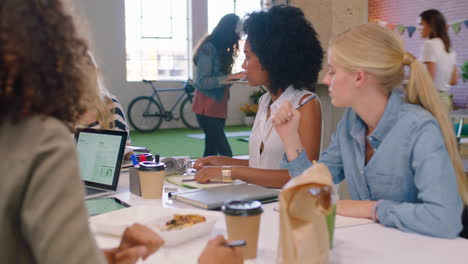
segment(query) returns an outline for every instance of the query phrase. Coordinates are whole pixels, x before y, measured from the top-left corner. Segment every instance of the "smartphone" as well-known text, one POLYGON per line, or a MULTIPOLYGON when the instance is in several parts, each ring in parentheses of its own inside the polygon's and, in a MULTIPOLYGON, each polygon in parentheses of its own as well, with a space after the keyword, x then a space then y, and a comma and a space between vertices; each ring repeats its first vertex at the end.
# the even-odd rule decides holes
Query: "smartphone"
POLYGON ((124 202, 114 197, 111 197, 107 198, 103 198, 91 199, 85 200, 85 204, 88 211, 89 216, 93 216, 125 208, 131 206, 124 202))

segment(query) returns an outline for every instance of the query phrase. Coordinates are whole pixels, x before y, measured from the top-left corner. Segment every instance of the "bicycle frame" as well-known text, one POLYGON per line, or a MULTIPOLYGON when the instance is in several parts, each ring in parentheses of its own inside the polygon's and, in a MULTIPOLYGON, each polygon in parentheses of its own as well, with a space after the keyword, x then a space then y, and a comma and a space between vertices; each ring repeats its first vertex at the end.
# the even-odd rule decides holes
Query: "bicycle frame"
POLYGON ((184 97, 185 95, 190 96, 190 95, 187 91, 186 92, 184 87, 178 88, 169 88, 157 89, 155 86, 154 82, 150 81, 152 82, 148 82, 151 86, 153 90, 153 93, 151 97, 156 98, 156 100, 161 106, 164 113, 163 114, 163 119, 169 119, 165 121, 169 121, 173 119, 178 120, 180 117, 175 118, 172 113, 180 102, 184 97), (170 111, 166 110, 166 109, 159 95, 159 92, 168 92, 171 91, 182 91, 184 92, 180 94, 178 98, 174 104, 169 110, 170 111), (169 116, 171 118, 166 118, 169 116))

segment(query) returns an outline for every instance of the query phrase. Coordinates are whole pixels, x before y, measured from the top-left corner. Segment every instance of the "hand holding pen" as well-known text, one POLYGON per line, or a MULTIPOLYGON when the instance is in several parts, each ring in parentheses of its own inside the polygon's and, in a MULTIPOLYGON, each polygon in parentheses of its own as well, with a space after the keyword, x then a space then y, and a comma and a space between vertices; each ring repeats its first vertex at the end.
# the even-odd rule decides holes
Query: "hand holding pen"
POLYGON ((295 120, 297 124, 294 127, 298 128, 300 117, 300 113, 298 110, 305 105, 310 101, 316 97, 315 95, 312 95, 308 97, 300 104, 295 108, 293 107, 289 101, 284 102, 280 107, 277 112, 273 115, 272 120, 272 124, 275 126, 279 126, 288 124, 291 121, 295 120))
POLYGON ((312 95, 307 98, 298 106, 294 108, 289 101, 286 101, 277 111, 272 117, 272 123, 277 133, 281 139, 285 148, 288 160, 292 160, 295 156, 293 154, 297 155, 299 151, 303 148, 299 134, 299 127, 301 118, 301 114, 299 109, 305 105, 317 96, 312 95))
POLYGON ((238 264, 243 263, 242 245, 245 245, 245 241, 234 241, 228 242, 222 235, 218 235, 218 236, 208 242, 205 248, 199 258, 199 264, 216 264, 220 263, 227 264, 238 264))

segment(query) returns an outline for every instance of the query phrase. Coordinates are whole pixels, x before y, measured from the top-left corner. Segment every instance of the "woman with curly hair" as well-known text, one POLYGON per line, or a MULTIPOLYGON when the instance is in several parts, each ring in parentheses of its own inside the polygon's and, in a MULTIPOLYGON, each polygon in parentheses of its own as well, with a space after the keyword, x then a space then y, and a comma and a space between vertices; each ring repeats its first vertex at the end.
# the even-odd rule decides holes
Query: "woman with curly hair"
POLYGON ((245 21, 243 27, 247 37, 244 49, 246 57, 243 66, 249 86, 264 86, 269 91, 259 99, 259 109, 253 127, 249 143, 249 160, 236 159, 225 157, 208 157, 197 160, 194 167, 199 170, 195 177, 198 182, 206 182, 221 175, 225 178, 237 179, 256 184, 269 187, 282 187, 290 178, 288 170, 280 170, 279 163, 285 150, 278 135, 272 126, 271 117, 285 101, 290 101, 295 108, 310 97, 314 98, 298 110, 303 114, 300 121, 300 135, 305 147, 307 155, 311 160, 317 159, 320 151, 322 122, 320 101, 313 92, 322 63, 323 52, 316 32, 301 10, 292 6, 278 5, 267 10, 251 13, 245 21))
POLYGON ((0 234, 0 255, 3 262, 12 263, 104 263, 107 258, 107 263, 134 263, 141 257, 148 257, 164 243, 157 235, 144 226, 136 225, 127 229, 118 248, 99 251, 88 226, 88 214, 83 202, 84 191, 80 177, 75 145, 70 134, 78 120, 92 101, 91 91, 96 87, 96 73, 87 53, 88 47, 86 42, 78 36, 74 21, 61 0, 1 0, 0 5, 0 131, 1 156, 0 168, 3 173, 0 179, 0 225, 2 230, 0 234))
POLYGON ((451 111, 453 108, 453 103, 450 93, 450 85, 457 85, 458 74, 456 64, 456 52, 452 49, 450 39, 448 35, 448 27, 444 17, 437 9, 429 9, 421 13, 419 17, 420 19, 419 25, 421 26, 421 37, 426 39, 421 48, 419 60, 425 64, 433 81, 435 87, 444 105, 447 112, 451 111))
POLYGON ((234 74, 230 74, 238 48, 239 35, 237 32, 237 28, 240 18, 234 14, 226 14, 218 23, 211 34, 204 38, 194 54, 193 61, 196 67, 194 87, 196 88, 192 110, 196 115, 197 120, 205 135, 205 147, 203 156, 220 155, 231 157, 232 151, 224 132, 225 123, 227 116, 229 93, 230 85, 222 84, 224 80, 236 79, 244 77, 242 73, 234 74))

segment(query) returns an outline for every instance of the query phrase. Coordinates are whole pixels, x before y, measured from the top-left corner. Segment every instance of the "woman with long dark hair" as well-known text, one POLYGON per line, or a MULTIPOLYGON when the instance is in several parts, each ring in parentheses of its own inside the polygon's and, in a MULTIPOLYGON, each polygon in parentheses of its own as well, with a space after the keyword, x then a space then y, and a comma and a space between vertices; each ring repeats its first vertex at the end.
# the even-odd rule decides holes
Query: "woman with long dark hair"
POLYGON ((240 18, 234 14, 226 14, 219 22, 211 34, 206 37, 195 51, 193 61, 196 67, 195 87, 196 89, 192 110, 196 115, 198 123, 205 133, 205 148, 203 156, 219 155, 232 157, 232 152, 230 146, 224 133, 225 122, 227 117, 229 90, 230 85, 223 84, 223 81, 233 79, 239 79, 243 77, 243 73, 234 74, 230 74, 234 63, 234 59, 238 50, 239 33, 237 32, 237 28, 240 18))
POLYGON ((451 44, 447 31, 448 27, 444 17, 437 9, 429 9, 420 14, 421 38, 428 38, 423 42, 419 60, 425 64, 433 80, 436 89, 447 111, 452 110, 453 106, 452 100, 450 94, 450 86, 456 84, 458 77, 456 65, 456 54, 453 50, 451 44))

